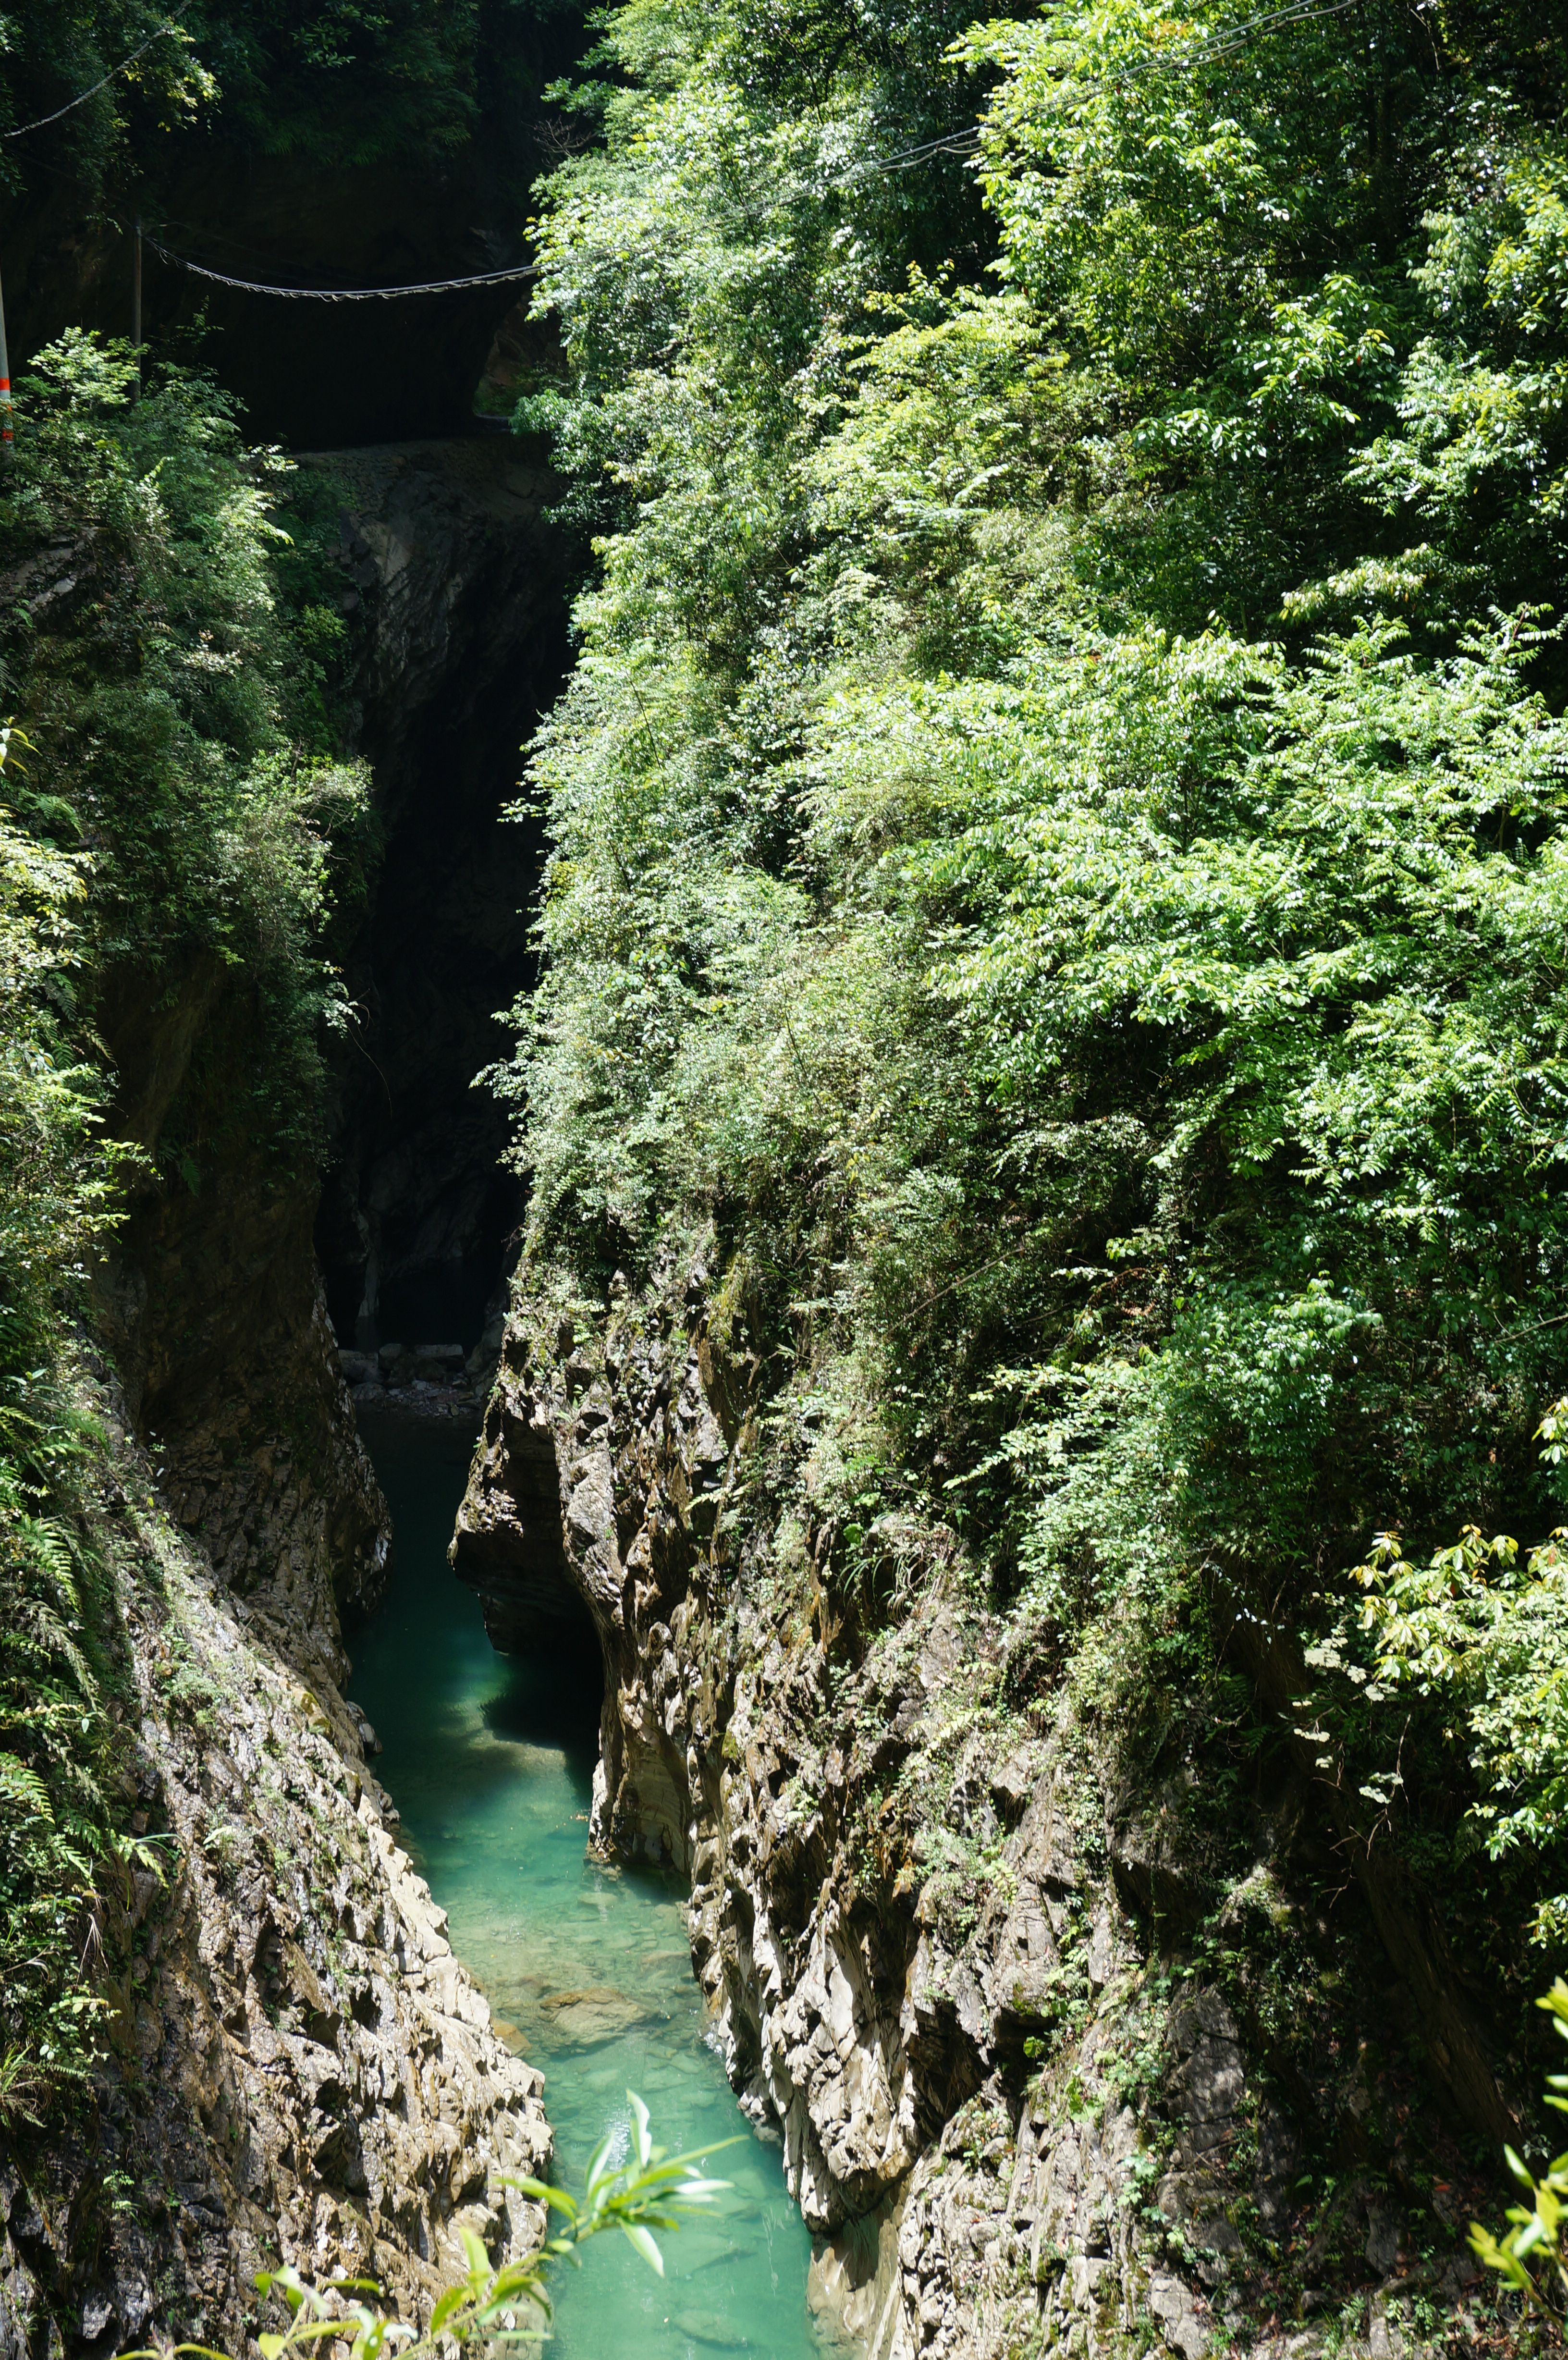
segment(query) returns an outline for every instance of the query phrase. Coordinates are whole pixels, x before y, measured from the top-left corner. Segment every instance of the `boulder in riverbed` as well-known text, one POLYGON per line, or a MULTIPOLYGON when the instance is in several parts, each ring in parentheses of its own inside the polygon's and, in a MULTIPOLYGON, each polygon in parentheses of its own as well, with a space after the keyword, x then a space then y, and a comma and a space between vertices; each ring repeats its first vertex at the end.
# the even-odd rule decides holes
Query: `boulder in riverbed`
POLYGON ((648 2011, 639 2002, 612 1987, 598 1987, 585 1990, 568 1990, 546 1995, 540 2004, 552 2018, 552 2034, 555 2040, 581 2047, 592 2047, 617 2037, 631 2027, 645 2020, 648 2011))

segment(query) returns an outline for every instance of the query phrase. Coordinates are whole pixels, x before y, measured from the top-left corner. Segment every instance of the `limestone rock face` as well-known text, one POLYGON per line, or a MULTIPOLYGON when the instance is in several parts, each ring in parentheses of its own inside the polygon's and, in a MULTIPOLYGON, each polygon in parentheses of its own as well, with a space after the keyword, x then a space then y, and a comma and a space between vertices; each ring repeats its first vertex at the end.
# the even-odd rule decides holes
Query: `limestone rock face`
MULTIPOLYGON (((111 1569, 126 1706, 128 1808, 142 1848, 117 1890, 85 1905, 83 1941, 100 1955, 110 2052, 75 2112, 0 2139, 0 2360, 187 2338, 244 2351, 255 2317, 254 2270, 288 2259, 313 2280, 341 2270, 376 2278, 407 2314, 420 2314, 459 2258, 457 2230, 471 2225, 496 2256, 522 2252, 540 2225, 501 2185, 506 2173, 539 2171, 550 2152, 536 2077, 510 2059, 392 1830, 397 1819, 365 1768, 363 1732, 343 1701, 344 1624, 380 1601, 388 1518, 354 1419, 314 1256, 320 1185, 305 1123, 281 1133, 264 1088, 269 1044, 251 976, 193 950, 184 963, 104 976, 94 1017, 114 1076, 111 1131, 143 1151, 126 1181, 124 1218, 93 1275, 93 1336, 105 1356, 82 1381, 113 1438, 94 1474, 98 1549, 111 1569)), ((561 598, 538 518, 546 479, 517 472, 509 450, 458 442, 345 456, 343 606, 359 618, 361 732, 389 844, 372 899, 396 959, 359 944, 352 988, 383 1023, 370 1084, 332 1113, 356 1273, 392 1236, 409 1268, 463 1251, 482 1230, 500 1119, 467 1086, 502 1043, 491 1012, 512 995, 524 933, 517 874, 489 858, 506 786, 539 692, 556 674, 561 598), (387 1099, 385 1132, 365 1115, 387 1099)), ((437 1343, 428 1367, 450 1386, 463 1349, 437 1343)))
POLYGON ((128 977, 107 1000, 104 1033, 117 1077, 114 1132, 141 1148, 147 1160, 129 1185, 127 1213, 95 1273, 94 1331, 112 1358, 129 1427, 154 1447, 160 1492, 233 1593, 248 1597, 273 1640, 310 1678, 343 1679, 342 1621, 380 1602, 387 1552, 387 1517, 336 1360, 310 1238, 319 1188, 312 1171, 281 1161, 245 1106, 245 1057, 256 1051, 238 1009, 242 988, 200 965, 170 992, 156 978, 128 977), (188 1177, 160 1150, 165 1122, 177 1106, 192 1130, 210 1129, 214 1143, 188 1177))
POLYGON ((409 740, 437 697, 447 697, 441 717, 452 727, 546 622, 560 587, 552 543, 540 529, 540 511, 557 486, 550 471, 524 462, 510 436, 393 443, 302 458, 306 469, 327 469, 345 497, 343 530, 349 582, 369 608, 372 628, 359 685, 379 781, 396 819, 397 799, 417 790, 409 740))
POLYGON ((547 2169, 551 2146, 537 2072, 511 2056, 491 2028, 487 2002, 452 1954, 441 1914, 393 1835, 387 1799, 365 1767, 361 1726, 326 1677, 309 1686, 267 1639, 270 1614, 235 1598, 153 1499, 150 1468, 123 1438, 116 1452, 118 1512, 106 1502, 99 1536, 114 1566, 134 1696, 125 1715, 125 1780, 143 1846, 95 1922, 112 2009, 106 2064, 64 2136, 16 2140, 0 2159, 0 2356, 15 2360, 49 2349, 50 2322, 81 2320, 71 2347, 107 2355, 136 2341, 184 2335, 244 2351, 256 2269, 289 2261, 315 2282, 340 2272, 376 2278, 406 2317, 420 2318, 463 2263, 459 2227, 473 2228, 497 2259, 528 2251, 541 2232, 539 2212, 503 2183, 547 2169))
MULTIPOLYGON (((1054 1805, 1048 1749, 991 1766, 999 1808, 1016 1819, 976 1937, 955 1956, 913 1889, 877 1892, 850 1848, 851 1822, 864 1794, 904 1758, 925 1724, 962 1707, 965 1674, 989 1644, 983 1622, 934 1583, 902 1633, 896 1666, 873 1651, 853 1683, 835 1682, 821 1625, 772 1626, 764 1596, 740 1597, 716 1547, 736 1462, 733 1369, 717 1361, 702 1318, 638 1322, 628 1311, 591 1345, 534 1312, 513 1321, 453 1544, 454 1568, 479 1590, 497 1644, 547 1646, 567 1589, 590 1609, 604 1653, 606 1691, 591 1837, 596 1847, 659 1860, 690 1875, 692 1956, 730 2075, 749 2112, 780 2130, 789 2186, 826 2245, 817 2279, 823 2304, 881 2355, 979 2350, 978 2265, 959 2264, 940 2136, 994 2074, 998 2049, 1034 2012, 1083 1878, 1073 1830, 1054 1805)), ((1099 2166, 1103 2191, 1116 2180, 1119 2153, 1099 2166)), ((701 1273, 677 1297, 701 1301, 701 1273)), ((980 1806, 1000 1830, 988 1786, 980 1806)))
MULTIPOLYGON (((591 1840, 603 1850, 659 1860, 689 1875, 691 1959, 731 2079, 747 2111, 780 2134, 788 2183, 819 2239, 812 2301, 871 2360, 1011 2360, 1018 2353, 1202 2355, 1231 2336, 1245 2285, 1300 2221, 1301 2140, 1257 2021, 1245 2025, 1192 1956, 1161 1929, 1203 1874, 1182 1850, 1177 1795, 1126 1796, 1103 1775, 1069 1698, 1042 1679, 1023 1711, 1005 1706, 1004 1627, 960 1578, 953 1536, 886 1523, 891 1608, 860 1622, 807 1534, 771 1509, 757 1410, 757 1371, 700 1254, 663 1266, 640 1300, 620 1281, 592 1335, 564 1296, 518 1298, 452 1545, 455 1571, 478 1590, 498 1646, 549 1649, 574 1602, 592 1615, 604 1659, 605 1696, 591 1840)), ((1396 2288, 1409 2224, 1388 2183, 1347 2174, 1316 2234, 1354 2248, 1367 2332, 1401 2349, 1379 2282, 1396 2288)), ((1271 1863, 1278 1830, 1260 1816, 1258 1866, 1236 1901, 1277 1927, 1299 1922, 1271 1863)), ((1341 2067, 1310 2102, 1365 2145, 1366 2091, 1341 2067)), ((1265 2301, 1255 2351, 1305 2355, 1327 2348, 1319 2326, 1299 2316, 1268 2326, 1265 2301)), ((1457 2301, 1464 2256, 1432 2266, 1441 2300, 1457 2301)))

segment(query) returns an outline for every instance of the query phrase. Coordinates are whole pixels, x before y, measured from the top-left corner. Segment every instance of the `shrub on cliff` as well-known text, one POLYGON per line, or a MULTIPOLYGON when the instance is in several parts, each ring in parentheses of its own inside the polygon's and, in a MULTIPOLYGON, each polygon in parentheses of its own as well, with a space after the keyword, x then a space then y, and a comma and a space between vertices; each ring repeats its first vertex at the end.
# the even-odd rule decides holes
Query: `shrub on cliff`
MULTIPOLYGON (((1346 1570, 1380 1524, 1435 1542, 1462 1520, 1541 1528, 1552 1500, 1529 1437, 1559 1378, 1568 1258, 1563 1218, 1563 467, 1565 153, 1556 110, 1562 27, 1530 8, 1258 21, 1226 5, 1176 17, 1151 0, 1074 0, 1035 21, 909 32, 948 50, 941 115, 887 127, 901 40, 829 9, 792 34, 793 79, 743 0, 694 17, 630 0, 606 19, 604 144, 546 190, 539 306, 559 322, 565 372, 528 397, 603 531, 575 677, 533 760, 555 845, 539 927, 547 965, 512 1072, 535 1254, 564 1259, 587 1292, 702 1223, 747 1267, 754 1342, 771 1374, 769 1494, 813 1530, 813 1564, 848 1580, 867 1531, 892 1507, 959 1521, 975 1568, 1019 1625, 1018 1660, 1062 1666, 1101 1624, 1084 1698, 1124 1739, 1149 1727, 1137 1693, 1210 1676, 1216 1584, 1319 1651, 1345 1609, 1346 1570), (904 156, 979 104, 980 214, 954 194, 952 161, 904 156)), ((1446 1907, 1456 1939, 1519 1945, 1557 1872, 1527 1847, 1446 1907)), ((1407 1860, 1451 1865, 1467 1806, 1439 1748, 1390 1807, 1407 1860)), ((1165 1717, 1137 1769, 1205 1739, 1165 1717)))
POLYGON ((360 772, 331 761, 330 665, 341 629, 320 600, 308 550, 290 548, 274 517, 278 463, 244 451, 228 407, 205 379, 169 369, 135 400, 136 367, 125 351, 73 334, 40 356, 22 387, 16 472, 0 488, 0 709, 8 709, 0 809, 0 2120, 38 2119, 93 2062, 102 2016, 99 1903, 135 1850, 115 1766, 116 1602, 93 1535, 102 1441, 74 1409, 69 1368, 74 1326, 87 1310, 89 1266, 123 1200, 122 1166, 145 1185, 200 1185, 179 1101, 162 1116, 158 1175, 115 1133, 131 1116, 105 1046, 132 1008, 168 1011, 192 985, 228 994, 220 1092, 197 1075, 202 1120, 224 1120, 289 1169, 310 1154, 321 1116, 321 1030, 341 1017, 341 992, 322 946, 335 875, 354 871, 367 814, 360 772))
MULTIPOLYGON (((102 1696, 103 1596, 74 1506, 75 1470, 83 1442, 58 1382, 59 1323, 109 1209, 114 1164, 95 1141, 103 1098, 102 1077, 82 1060, 57 1003, 81 952, 73 921, 86 892, 84 861, 39 845, 0 812, 0 2123, 38 2119, 60 2080, 79 2073, 92 2045, 93 1995, 77 1965, 93 1882, 112 1850, 109 1815, 98 1773, 111 1734, 102 1696)), ((6 731, 0 755, 19 759, 15 731, 6 731)))
POLYGON ((137 398, 136 364, 126 349, 73 332, 38 355, 20 385, 16 474, 0 506, 0 562, 11 596, 0 621, 0 683, 35 748, 12 781, 17 812, 39 838, 87 855, 92 880, 78 987, 86 1021, 113 1024, 117 999, 150 977, 158 994, 176 990, 204 967, 243 976, 246 1019, 255 1027, 256 1120, 288 1153, 314 1144, 321 1027, 342 1022, 341 993, 319 950, 335 845, 343 873, 354 875, 370 816, 361 771, 333 761, 335 676, 346 641, 312 549, 294 543, 277 518, 289 471, 276 454, 245 451, 226 398, 204 376, 169 366, 137 398))

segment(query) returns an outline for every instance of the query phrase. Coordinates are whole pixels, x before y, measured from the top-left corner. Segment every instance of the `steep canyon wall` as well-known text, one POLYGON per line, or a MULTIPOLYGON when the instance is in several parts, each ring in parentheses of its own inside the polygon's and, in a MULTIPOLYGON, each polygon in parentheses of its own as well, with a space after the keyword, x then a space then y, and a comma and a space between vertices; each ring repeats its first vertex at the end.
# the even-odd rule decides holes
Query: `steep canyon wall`
MULTIPOLYGON (((515 1306, 452 1554, 502 1647, 549 1647, 563 1587, 588 1604, 602 1641, 607 1685, 592 1839, 602 1849, 665 1862, 690 1878, 691 1954, 733 2082, 752 2117, 780 2136, 789 2186, 822 2242, 813 2284, 824 2314, 876 2360, 1168 2349, 1196 2360, 1260 2312, 1260 2278, 1300 2221, 1307 2153, 1337 2152, 1342 2174, 1311 2231, 1322 2276, 1356 2286, 1361 2349, 1399 2349, 1388 2306, 1416 2285, 1443 2308, 1462 2304, 1470 2267, 1431 2210, 1421 2142, 1453 2142, 1457 2115, 1434 2123, 1388 2037, 1410 1991, 1354 1895, 1329 1917, 1321 1904, 1323 1844, 1300 1776, 1245 1802, 1256 1864, 1229 1906, 1225 1958, 1196 1941, 1208 1870, 1180 1774, 1140 1788, 1082 1721, 1073 1696, 1007 1661, 1004 1632, 940 1530, 887 1535, 894 1590, 872 1605, 844 1596, 813 1535, 768 1518, 757 1382, 743 1316, 702 1251, 637 1295, 618 1281, 606 1315, 541 1289, 515 1306), (1284 1953, 1309 1960, 1312 2010, 1280 2006, 1284 1953)), ((1326 2350, 1324 2322, 1264 2313, 1263 2350, 1326 2350)))
POLYGON ((93 1536, 114 1583, 119 1776, 137 1838, 119 1884, 82 1916, 82 1938, 99 1947, 108 2053, 60 2130, 13 2136, 0 2154, 0 2344, 8 2360, 63 2350, 109 2355, 134 2342, 189 2336, 243 2351, 258 2319, 254 2272, 290 2261, 310 2278, 376 2277, 408 2315, 422 2314, 463 2259, 458 2229, 474 2229, 498 2257, 528 2250, 539 2219, 502 2181, 547 2166, 550 2142, 534 2075, 490 2031, 487 2004, 450 1952, 440 1912, 396 1841, 397 1816, 365 1765, 365 1736, 322 1666, 336 1649, 336 1624, 293 1623, 275 1585, 241 1598, 159 1498, 158 1472, 127 1428, 118 1383, 103 1366, 82 1371, 82 1402, 106 1437, 91 1506, 93 1536))
MULTIPOLYGON (((0 2145, 0 2355, 14 2360, 188 2336, 243 2351, 256 2322, 256 2269, 292 2261, 307 2277, 372 2276, 413 2316, 463 2261, 458 2230, 474 2229, 498 2260, 537 2241, 540 2217, 501 2183, 549 2165, 539 2076, 506 2049, 397 1838, 397 1817, 365 1765, 368 1729, 343 1702, 344 1627, 378 1602, 388 1549, 387 1515, 356 1432, 312 1245, 320 1184, 312 1169, 279 1156, 245 1110, 253 1026, 245 975, 211 963, 177 978, 124 974, 104 996, 116 1135, 138 1149, 122 1220, 100 1262, 73 1371, 88 1447, 81 1542, 105 1578, 114 1760, 132 1832, 123 1875, 81 1907, 80 1941, 95 1957, 106 2047, 87 2084, 42 2126, 16 2113, 0 2145), (173 1114, 194 1157, 164 1150, 173 1114)), ((559 596, 538 518, 541 484, 495 444, 409 447, 340 457, 344 604, 362 634, 359 710, 392 877, 424 874, 430 885, 407 978, 392 964, 408 894, 378 935, 376 892, 351 956, 365 1016, 331 1122, 348 1204, 368 1166, 366 1234, 387 1215, 439 1258, 462 1247, 491 1158, 468 1132, 433 1151, 442 1122, 430 1077, 461 1103, 516 943, 475 944, 466 1000, 450 976, 483 803, 501 800, 487 766, 508 737, 507 770, 531 711, 485 705, 496 688, 535 695, 559 596)), ((506 875, 495 887, 510 926, 523 894, 506 875)), ((21 585, 47 611, 53 581, 21 585)))

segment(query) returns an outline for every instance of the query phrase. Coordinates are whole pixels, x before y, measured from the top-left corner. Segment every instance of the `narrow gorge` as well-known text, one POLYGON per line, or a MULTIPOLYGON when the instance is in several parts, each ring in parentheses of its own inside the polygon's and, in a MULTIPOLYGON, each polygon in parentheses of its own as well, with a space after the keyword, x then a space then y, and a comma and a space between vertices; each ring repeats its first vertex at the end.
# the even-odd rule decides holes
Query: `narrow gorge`
POLYGON ((1323 0, 1250 16, 1226 0, 1049 0, 979 22, 959 4, 517 0, 212 0, 177 22, 133 0, 48 0, 0 31, 0 2360, 289 2356, 321 2303, 326 2352, 532 2345, 545 2285, 562 2360, 1497 2360, 1561 2347, 1568 2188, 1540 2101, 1568 2015, 1568 1276, 1564 519, 1568 515, 1568 39, 1546 0, 1323 0), (642 2190, 641 2102, 659 2140, 726 2185, 668 2215, 642 2190), (623 2236, 545 2252, 593 2173, 623 2236))

